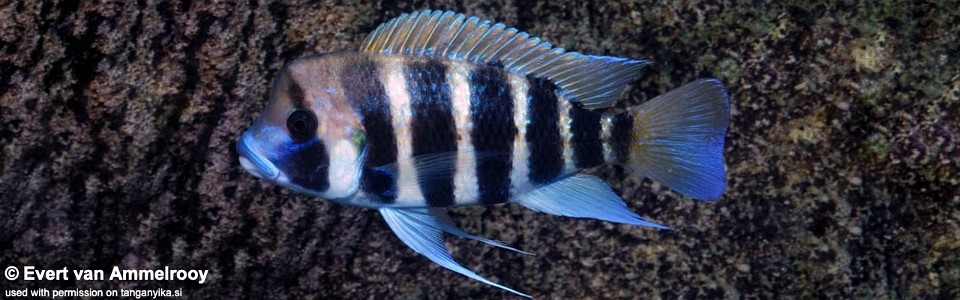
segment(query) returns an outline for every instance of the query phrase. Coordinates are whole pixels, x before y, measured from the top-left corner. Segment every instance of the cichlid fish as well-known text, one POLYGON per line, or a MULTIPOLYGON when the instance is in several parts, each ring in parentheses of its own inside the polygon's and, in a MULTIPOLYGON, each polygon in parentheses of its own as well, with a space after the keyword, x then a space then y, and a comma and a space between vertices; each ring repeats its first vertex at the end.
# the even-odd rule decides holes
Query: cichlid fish
POLYGON ((648 62, 623 58, 588 55, 567 51, 505 25, 450 12, 425 10, 402 15, 379 26, 365 40, 360 50, 321 54, 298 59, 285 66, 274 83, 266 109, 237 142, 240 164, 252 175, 305 194, 348 205, 378 209, 394 233, 412 249, 445 268, 525 297, 529 295, 490 281, 453 261, 442 240, 443 232, 524 253, 499 242, 468 234, 455 227, 443 208, 454 206, 517 203, 541 213, 663 228, 631 212, 617 194, 602 180, 579 171, 607 164, 619 164, 636 173, 652 179, 688 197, 703 200, 717 200, 725 188, 725 172, 722 159, 724 139, 730 113, 727 94, 719 81, 711 79, 693 82, 619 113, 609 109, 648 62))

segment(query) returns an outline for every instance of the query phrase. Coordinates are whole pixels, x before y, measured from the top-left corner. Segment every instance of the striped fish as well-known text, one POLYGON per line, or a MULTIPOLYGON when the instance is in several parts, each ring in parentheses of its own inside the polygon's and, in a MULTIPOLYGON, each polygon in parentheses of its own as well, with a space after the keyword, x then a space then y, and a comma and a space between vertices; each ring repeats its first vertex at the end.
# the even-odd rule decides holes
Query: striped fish
POLYGON ((585 55, 561 49, 505 25, 449 12, 427 10, 403 15, 383 24, 368 36, 359 51, 334 52, 302 58, 287 64, 276 79, 266 108, 237 143, 241 166, 253 175, 299 192, 348 205, 378 209, 397 236, 415 251, 442 266, 469 277, 523 296, 529 296, 486 279, 454 262, 443 243, 442 232, 525 253, 495 241, 471 235, 455 227, 443 209, 450 206, 514 203, 545 213, 661 228, 627 209, 623 201, 599 178, 579 172, 606 164, 618 164, 694 199, 716 200, 726 187, 722 155, 729 114, 727 94, 718 80, 702 80, 690 83, 623 112, 609 109, 647 62, 622 58, 585 55))

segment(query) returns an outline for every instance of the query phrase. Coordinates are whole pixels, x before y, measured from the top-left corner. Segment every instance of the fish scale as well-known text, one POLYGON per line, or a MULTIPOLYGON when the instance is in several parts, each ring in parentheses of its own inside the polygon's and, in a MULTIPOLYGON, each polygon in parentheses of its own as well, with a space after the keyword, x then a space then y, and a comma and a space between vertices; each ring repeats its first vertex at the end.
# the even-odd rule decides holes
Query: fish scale
MULTIPOLYGON (((421 161, 425 156, 436 153, 445 153, 457 151, 457 129, 454 120, 450 91, 446 74, 447 68, 441 61, 433 59, 426 60, 413 60, 405 65, 407 91, 410 95, 411 101, 410 107, 412 118, 410 125, 412 134, 413 146, 412 155, 414 159, 414 165, 419 168, 426 165, 421 161)), ((451 206, 454 202, 454 182, 455 170, 453 174, 444 174, 439 178, 417 179, 422 195, 428 206, 439 207, 451 206)), ((450 159, 443 162, 442 168, 454 169, 456 160, 450 159)), ((430 171, 417 169, 418 173, 430 171)))
POLYGON ((730 111, 727 93, 719 81, 710 79, 695 81, 615 114, 609 109, 647 62, 623 58, 586 55, 565 50, 502 24, 450 12, 425 10, 398 16, 372 31, 358 51, 343 51, 301 58, 286 65, 274 83, 266 108, 236 144, 241 166, 255 176, 304 194, 347 205, 377 209, 396 236, 413 250, 449 270, 521 296, 529 295, 489 280, 458 264, 444 247, 443 232, 521 253, 529 253, 458 230, 444 210, 449 206, 513 203, 544 213, 666 229, 633 213, 603 180, 580 171, 608 164, 620 164, 632 173, 648 177, 690 198, 715 201, 723 194, 726 173, 723 164, 723 147, 730 111))
POLYGON ((503 70, 487 66, 478 66, 470 75, 471 102, 470 113, 474 126, 471 133, 475 151, 479 153, 495 153, 502 154, 487 158, 483 158, 476 164, 479 189, 479 202, 485 204, 503 203, 509 200, 510 179, 509 175, 512 170, 511 158, 513 153, 513 143, 518 131, 513 120, 514 103, 507 76, 503 70))

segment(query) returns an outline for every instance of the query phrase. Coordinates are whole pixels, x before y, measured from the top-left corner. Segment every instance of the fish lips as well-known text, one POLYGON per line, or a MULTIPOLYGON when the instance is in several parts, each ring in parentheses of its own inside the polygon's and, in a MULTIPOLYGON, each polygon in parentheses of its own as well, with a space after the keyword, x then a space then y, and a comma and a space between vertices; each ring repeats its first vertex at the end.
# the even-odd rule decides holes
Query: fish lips
POLYGON ((270 161, 251 146, 256 144, 249 132, 246 132, 241 138, 236 145, 239 156, 239 160, 241 165, 246 171, 259 178, 274 181, 280 176, 280 170, 270 161))

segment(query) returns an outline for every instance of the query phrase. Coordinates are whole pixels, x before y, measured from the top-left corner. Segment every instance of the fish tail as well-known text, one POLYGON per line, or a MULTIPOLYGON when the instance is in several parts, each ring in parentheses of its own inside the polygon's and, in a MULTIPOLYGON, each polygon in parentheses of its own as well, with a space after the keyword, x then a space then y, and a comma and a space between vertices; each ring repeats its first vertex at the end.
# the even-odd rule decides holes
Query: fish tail
POLYGON ((625 142, 621 163, 634 172, 652 179, 686 196, 701 200, 717 200, 722 194, 725 187, 725 172, 723 162, 723 147, 730 114, 730 108, 727 94, 721 83, 715 79, 706 79, 690 83, 654 98, 623 113, 623 117, 632 121, 632 128, 621 132, 618 138, 625 142))

